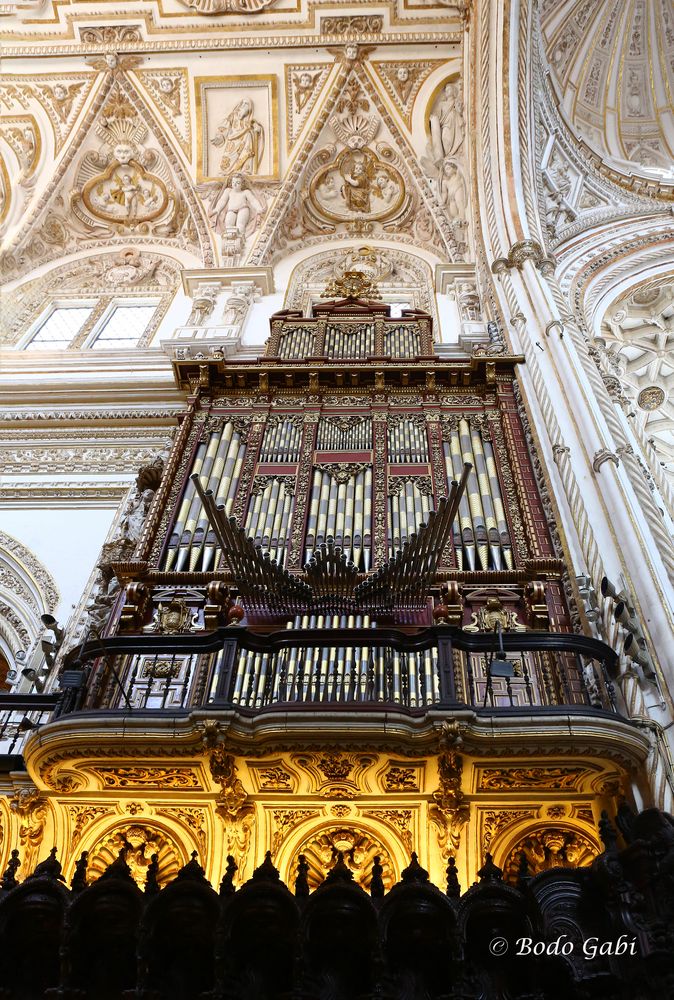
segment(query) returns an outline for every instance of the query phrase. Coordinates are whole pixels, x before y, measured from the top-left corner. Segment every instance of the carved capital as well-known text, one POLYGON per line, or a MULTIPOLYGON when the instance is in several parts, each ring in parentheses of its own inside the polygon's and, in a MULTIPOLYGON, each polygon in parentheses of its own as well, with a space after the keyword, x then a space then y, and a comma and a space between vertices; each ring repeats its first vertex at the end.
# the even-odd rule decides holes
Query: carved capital
POLYGON ((599 472, 602 466, 608 461, 613 462, 617 468, 620 463, 620 458, 617 454, 607 449, 599 449, 593 457, 592 467, 595 472, 599 472))
POLYGON ((541 244, 534 240, 527 239, 514 243, 510 248, 506 256, 495 259, 491 266, 492 273, 499 274, 513 269, 521 270, 527 260, 531 260, 544 276, 554 273, 556 263, 555 258, 546 254, 541 244))

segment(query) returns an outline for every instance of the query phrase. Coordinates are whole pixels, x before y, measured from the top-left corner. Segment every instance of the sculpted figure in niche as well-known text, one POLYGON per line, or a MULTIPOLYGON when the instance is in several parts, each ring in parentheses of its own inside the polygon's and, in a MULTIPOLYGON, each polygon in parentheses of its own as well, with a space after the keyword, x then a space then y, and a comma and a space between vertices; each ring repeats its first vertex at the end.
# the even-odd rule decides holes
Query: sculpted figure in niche
POLYGON ((464 131, 463 104, 459 84, 449 82, 444 88, 442 94, 436 102, 429 119, 433 153, 436 160, 441 160, 449 156, 454 156, 460 148, 463 142, 464 131))
POLYGON ((240 235, 245 235, 249 225, 259 213, 263 211, 263 207, 252 192, 246 188, 245 178, 239 173, 235 173, 231 178, 229 184, 222 191, 213 206, 212 211, 215 217, 214 225, 217 232, 223 232, 229 230, 236 230, 240 235))
POLYGON ((342 193, 348 209, 352 211, 367 213, 371 212, 372 174, 372 165, 363 153, 356 151, 343 159, 340 169, 344 182, 342 193))
POLYGON ((448 216, 453 219, 464 219, 467 204, 465 184, 457 163, 451 158, 447 157, 443 162, 437 184, 437 193, 439 202, 447 211, 448 216))
POLYGON ((235 107, 218 127, 215 136, 211 141, 213 145, 222 149, 222 157, 220 163, 220 172, 225 175, 240 171, 252 174, 257 173, 264 150, 264 128, 253 116, 253 105, 250 99, 244 97, 235 107))

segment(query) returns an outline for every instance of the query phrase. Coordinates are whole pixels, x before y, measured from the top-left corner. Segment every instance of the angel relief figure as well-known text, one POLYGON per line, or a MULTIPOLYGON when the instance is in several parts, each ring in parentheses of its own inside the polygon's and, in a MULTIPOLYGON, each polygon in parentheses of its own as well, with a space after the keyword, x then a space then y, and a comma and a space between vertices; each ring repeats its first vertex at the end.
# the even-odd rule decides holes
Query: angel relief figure
POLYGON ((222 234, 228 231, 236 230, 239 234, 244 235, 252 228, 258 215, 264 211, 264 207, 253 193, 247 188, 245 179, 242 174, 236 173, 231 176, 228 184, 223 185, 219 192, 212 202, 209 212, 209 216, 216 232, 222 234))
POLYGON ((254 174, 258 172, 264 150, 265 138, 263 126, 253 116, 253 105, 251 99, 243 98, 219 125, 211 144, 223 150, 218 171, 224 175, 240 172, 254 174))

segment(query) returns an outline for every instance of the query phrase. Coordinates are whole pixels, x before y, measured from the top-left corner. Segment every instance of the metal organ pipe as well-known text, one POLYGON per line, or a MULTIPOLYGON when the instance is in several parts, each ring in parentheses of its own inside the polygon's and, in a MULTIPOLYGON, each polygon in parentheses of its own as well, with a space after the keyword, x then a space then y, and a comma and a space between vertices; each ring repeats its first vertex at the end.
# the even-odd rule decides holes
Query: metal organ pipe
POLYGON ((428 444, 425 422, 420 420, 394 419, 388 425, 388 462, 393 463, 425 463, 429 461, 428 444))
POLYGON ((456 478, 464 461, 473 464, 465 496, 460 501, 458 527, 454 527, 454 544, 459 568, 473 570, 505 570, 513 568, 512 549, 496 467, 492 444, 484 439, 479 428, 471 427, 469 419, 459 419, 458 427, 450 429, 450 441, 445 441, 443 446, 448 480, 456 478))
POLYGON ((389 506, 389 521, 388 542, 389 558, 401 548, 411 535, 416 534, 421 526, 427 522, 429 514, 434 508, 433 496, 428 492, 420 489, 413 479, 398 480, 394 479, 390 481, 389 506))
POLYGON ((421 345, 418 331, 410 325, 402 324, 391 329, 387 329, 384 336, 384 354, 389 357, 398 358, 415 358, 421 354, 421 345))
POLYGON ((278 561, 284 566, 287 553, 287 541, 289 537, 293 505, 293 488, 285 482, 285 477, 269 477, 265 477, 265 481, 254 485, 254 492, 250 499, 248 512, 245 522, 245 532, 262 550, 263 554, 268 554, 272 561, 278 561))
POLYGON ((336 451, 357 451, 370 450, 372 446, 372 422, 370 417, 356 417, 343 419, 339 417, 326 417, 319 422, 316 446, 317 450, 336 451))
MULTIPOLYGON (((436 647, 422 651, 399 651, 385 645, 371 647, 352 644, 333 646, 323 645, 305 648, 291 647, 269 653, 241 651, 234 680, 233 703, 259 709, 268 704, 289 702, 298 703, 380 701, 406 705, 413 708, 436 702, 439 696, 438 656, 436 647)), ((329 634, 330 629, 362 628, 375 630, 378 624, 367 615, 305 615, 296 615, 286 626, 287 631, 319 629, 329 634)))
POLYGON ((283 359, 294 360, 302 360, 315 354, 315 333, 310 327, 297 327, 283 333, 279 339, 278 356, 283 359))
POLYGON ((370 467, 364 468, 342 481, 329 471, 318 467, 314 471, 308 517, 304 558, 305 563, 309 562, 317 548, 331 536, 342 549, 347 560, 354 562, 361 571, 367 571, 371 564, 371 506, 372 472, 370 467))
POLYGON ((325 355, 330 358, 343 358, 364 359, 375 355, 375 333, 374 326, 370 324, 361 324, 356 328, 349 326, 335 324, 328 326, 325 338, 325 355))
POLYGON ((299 459, 299 455, 302 430, 301 419, 280 418, 270 418, 264 435, 259 458, 259 462, 296 463, 299 459))
MULTIPOLYGON (((200 498, 197 494, 192 479, 188 480, 164 560, 163 569, 178 571, 204 571, 211 568, 216 555, 215 536, 211 530, 200 498)), ((229 515, 234 501, 246 448, 245 442, 231 420, 220 429, 212 431, 209 438, 198 445, 190 475, 198 475, 203 488, 214 492, 219 503, 223 503, 229 515)))

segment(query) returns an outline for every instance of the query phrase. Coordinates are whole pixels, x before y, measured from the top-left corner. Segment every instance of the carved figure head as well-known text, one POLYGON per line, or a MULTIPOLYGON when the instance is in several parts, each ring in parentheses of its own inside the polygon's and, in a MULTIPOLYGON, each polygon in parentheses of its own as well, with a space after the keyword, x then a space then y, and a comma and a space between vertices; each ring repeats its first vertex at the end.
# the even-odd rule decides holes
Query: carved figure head
POLYGON ((114 160, 123 165, 127 164, 134 158, 135 150, 131 142, 123 141, 116 144, 113 149, 114 160))

